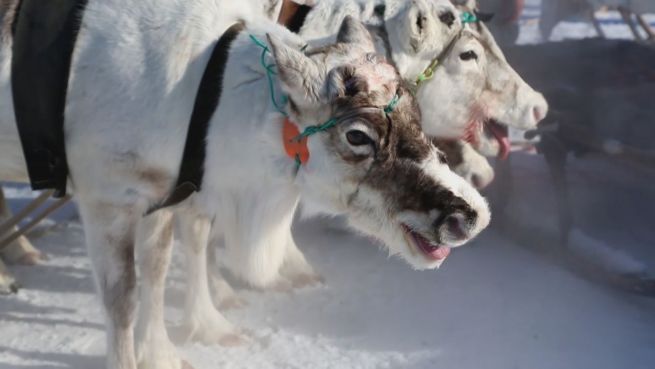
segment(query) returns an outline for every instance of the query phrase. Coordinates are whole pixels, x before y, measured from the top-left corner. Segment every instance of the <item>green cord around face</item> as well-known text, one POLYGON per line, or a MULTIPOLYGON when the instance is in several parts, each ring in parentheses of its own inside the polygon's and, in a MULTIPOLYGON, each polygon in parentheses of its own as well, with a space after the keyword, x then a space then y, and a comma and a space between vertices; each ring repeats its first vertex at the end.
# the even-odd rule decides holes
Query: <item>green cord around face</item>
MULTIPOLYGON (((288 115, 277 102, 275 98, 275 92, 273 76, 278 74, 275 70, 275 64, 267 64, 265 57, 270 51, 269 47, 256 37, 253 35, 249 35, 250 39, 263 50, 260 57, 260 63, 266 72, 271 100, 277 111, 286 117, 288 115)), ((306 127, 298 136, 293 139, 300 140, 303 138, 308 137, 314 134, 326 131, 339 123, 339 119, 335 118, 331 118, 325 122, 326 123, 306 127)), ((400 99, 400 97, 396 94, 392 99, 382 110, 387 115, 393 111, 397 105, 400 99)), ((295 155, 296 173, 302 164, 299 155, 295 155)), ((287 97, 283 95, 282 104, 286 104, 287 97)), ((308 47, 305 45, 301 50, 302 52, 308 47)))
MULTIPOLYGON (((415 84, 417 87, 429 79, 433 78, 435 69, 439 66, 440 62, 440 57, 436 57, 430 64, 421 74, 419 74, 415 80, 415 84)), ((475 14, 471 12, 465 12, 461 14, 461 18, 462 24, 473 23, 478 22, 479 18, 475 14)), ((447 49, 451 48, 450 44, 447 49)))
MULTIPOLYGON (((309 126, 301 133, 295 138, 299 140, 305 137, 308 137, 314 134, 325 131, 335 126, 340 120, 336 118, 331 118, 324 123, 320 125, 309 126)), ((382 109, 384 113, 388 115, 394 110, 398 103, 401 98, 396 94, 388 104, 382 109)))
POLYGON ((400 96, 396 94, 388 104, 383 110, 385 114, 390 114, 396 107, 399 102, 400 98, 400 96))
POLYGON ((258 46, 263 49, 260 58, 260 63, 266 72, 268 83, 270 96, 272 103, 278 112, 287 117, 287 113, 281 107, 286 104, 286 97, 283 95, 282 100, 279 104, 275 97, 275 92, 273 76, 278 74, 274 69, 276 64, 266 64, 266 54, 270 53, 269 47, 253 35, 249 35, 250 39, 258 46))
POLYGON ((479 20, 477 16, 474 13, 470 12, 463 12, 461 16, 461 20, 463 24, 472 23, 478 22, 479 20))

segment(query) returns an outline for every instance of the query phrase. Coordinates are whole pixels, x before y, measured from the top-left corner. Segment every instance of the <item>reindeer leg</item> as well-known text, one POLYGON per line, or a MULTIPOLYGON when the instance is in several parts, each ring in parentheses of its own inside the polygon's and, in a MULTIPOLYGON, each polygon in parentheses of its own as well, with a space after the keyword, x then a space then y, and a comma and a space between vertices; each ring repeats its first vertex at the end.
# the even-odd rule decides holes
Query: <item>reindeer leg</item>
POLYGON ((637 20, 643 29, 644 29, 648 36, 648 40, 655 41, 655 31, 651 28, 649 23, 644 19, 642 15, 637 15, 637 20))
POLYGON ((253 287, 260 289, 267 289, 271 288, 280 292, 290 292, 293 287, 292 282, 285 278, 280 273, 291 238, 290 230, 299 195, 286 189, 272 189, 273 196, 264 195, 265 191, 255 196, 238 199, 234 206, 239 208, 234 213, 241 212, 239 220, 231 224, 225 224, 226 253, 228 262, 226 266, 236 277, 240 278, 253 287))
MULTIPOLYGON (((25 236, 21 236, 10 243, 4 248, 0 247, 1 252, 0 256, 9 263, 14 264, 32 265, 36 264, 44 259, 44 255, 32 245, 30 241, 25 236)), ((10 220, 13 216, 7 204, 2 188, 0 186, 0 224, 2 224, 6 221, 10 220)), ((17 226, 13 225, 6 234, 0 233, 0 240, 4 239, 4 237, 18 230, 17 226)))
POLYGON ((164 324, 164 301, 165 279, 170 260, 173 241, 172 212, 162 209, 148 216, 140 221, 137 231, 137 245, 138 259, 141 281, 139 296, 139 306, 136 333, 136 356, 139 369, 177 369, 185 367, 179 356, 175 346, 171 343, 164 324))
POLYGON ((207 344, 219 344, 227 346, 233 346, 243 344, 245 340, 234 326, 228 321, 223 316, 214 306, 209 291, 207 265, 207 252, 211 223, 207 217, 196 214, 191 211, 178 211, 175 216, 176 222, 176 231, 184 248, 186 256, 187 280, 187 292, 185 300, 184 314, 181 331, 182 339, 197 341, 207 344))
POLYGON ((300 288, 320 284, 324 282, 323 278, 315 272, 295 243, 289 229, 289 232, 284 261, 281 270, 281 275, 287 278, 292 284, 293 288, 300 288))
MULTIPOLYGON (((207 250, 207 266, 208 270, 209 286, 213 302, 216 307, 221 310, 238 309, 247 306, 247 302, 238 296, 234 290, 224 278, 222 274, 216 258, 217 242, 216 237, 211 237, 207 250)), ((216 227, 215 223, 212 228, 212 232, 214 232, 216 227)))
POLYGON ((10 273, 0 258, 0 295, 3 295, 15 293, 18 291, 19 287, 14 278, 10 273))
POLYGON ((83 220, 89 256, 93 266, 97 288, 106 317, 107 353, 107 369, 136 369, 133 332, 136 307, 135 295, 136 280, 134 250, 135 234, 135 227, 142 213, 132 205, 120 205, 98 201, 86 201, 83 197, 78 196, 80 213, 83 220))
POLYGON ((632 15, 631 11, 623 7, 619 7, 618 9, 624 21, 629 27, 634 36, 635 40, 641 41, 643 39, 636 26, 634 22, 633 23, 632 15))
POLYGON ((561 245, 565 247, 567 246, 570 232, 573 226, 573 216, 569 200, 569 189, 567 181, 566 170, 567 151, 563 144, 556 136, 548 134, 542 136, 541 147, 548 165, 556 196, 557 211, 561 245))

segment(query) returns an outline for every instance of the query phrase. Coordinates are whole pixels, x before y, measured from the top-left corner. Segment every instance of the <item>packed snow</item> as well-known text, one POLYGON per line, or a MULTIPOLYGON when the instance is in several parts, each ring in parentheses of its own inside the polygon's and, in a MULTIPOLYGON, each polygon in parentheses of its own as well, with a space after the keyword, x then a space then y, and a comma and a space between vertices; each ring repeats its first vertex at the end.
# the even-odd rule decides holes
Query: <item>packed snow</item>
MULTIPOLYGON (((340 229, 331 219, 315 219, 296 223, 294 231, 299 246, 326 281, 323 286, 298 290, 290 294, 242 289, 237 292, 249 303, 245 308, 224 312, 228 318, 249 331, 250 343, 240 347, 209 346, 180 342, 181 355, 196 369, 342 369, 652 369, 655 364, 655 299, 630 294, 578 276, 556 259, 523 244, 517 244, 494 225, 468 246, 454 250, 439 271, 415 272, 402 260, 390 258, 372 241, 340 229)), ((0 369, 102 368, 105 342, 100 306, 94 294, 91 267, 85 253, 83 230, 71 205, 44 224, 30 240, 50 257, 42 266, 9 266, 23 287, 17 295, 0 296, 0 369)), ((652 209, 655 204, 655 169, 627 167, 605 159, 593 157, 570 160, 571 189, 578 227, 570 237, 579 250, 631 272, 653 272, 655 268, 655 230, 652 226, 652 209)), ((520 152, 513 154, 514 192, 509 201, 507 223, 555 230, 556 219, 549 174, 541 156, 520 152)), ((172 328, 180 318, 185 287, 181 246, 177 245, 168 280, 167 299, 167 325, 172 328)), ((537 29, 538 1, 527 1, 519 42, 539 42, 537 29)), ((592 25, 574 19, 558 25, 552 39, 593 35, 592 25)), ((24 186, 10 185, 6 192, 12 207, 19 208, 35 195, 24 186)), ((603 24, 612 37, 630 37, 628 29, 617 21, 618 14, 603 15, 603 24)))

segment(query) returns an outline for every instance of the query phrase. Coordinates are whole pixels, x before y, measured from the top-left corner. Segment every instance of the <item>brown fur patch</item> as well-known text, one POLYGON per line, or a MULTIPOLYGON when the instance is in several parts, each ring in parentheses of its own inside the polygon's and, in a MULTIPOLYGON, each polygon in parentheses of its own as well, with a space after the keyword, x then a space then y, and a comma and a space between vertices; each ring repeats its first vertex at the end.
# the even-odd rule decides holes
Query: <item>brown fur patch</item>
POLYGON ((106 279, 100 280, 104 286, 103 290, 104 292, 103 300, 108 313, 117 328, 129 329, 134 319, 135 307, 134 295, 136 284, 136 276, 134 250, 134 228, 130 227, 117 239, 111 235, 107 236, 107 247, 114 248, 118 258, 119 263, 117 264, 121 269, 120 275, 118 281, 111 286, 106 279))
POLYGON ((169 190, 172 179, 168 172, 160 169, 154 168, 145 168, 143 169, 137 169, 136 174, 137 178, 149 184, 154 190, 158 194, 165 194, 169 190))
POLYGON ((441 140, 436 138, 432 138, 432 143, 445 154, 448 164, 451 169, 457 167, 462 164, 464 160, 462 150, 463 150, 463 146, 461 142, 457 140, 441 140))

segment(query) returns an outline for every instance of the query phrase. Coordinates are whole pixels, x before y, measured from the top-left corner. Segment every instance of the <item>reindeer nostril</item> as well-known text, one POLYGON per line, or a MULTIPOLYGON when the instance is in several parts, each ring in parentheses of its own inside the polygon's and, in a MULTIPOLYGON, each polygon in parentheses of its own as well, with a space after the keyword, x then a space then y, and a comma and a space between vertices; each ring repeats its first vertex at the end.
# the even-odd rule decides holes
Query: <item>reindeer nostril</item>
POLYGON ((475 174, 471 176, 471 181, 473 185, 476 189, 480 189, 484 187, 484 184, 482 179, 480 175, 475 174))
POLYGON ((463 240, 467 238, 466 233, 464 229, 464 224, 465 220, 461 214, 452 214, 446 219, 445 224, 449 233, 454 240, 458 241, 463 240))
POLYGON ((545 118, 545 112, 543 108, 539 106, 535 106, 533 109, 533 116, 536 122, 538 123, 545 118))

